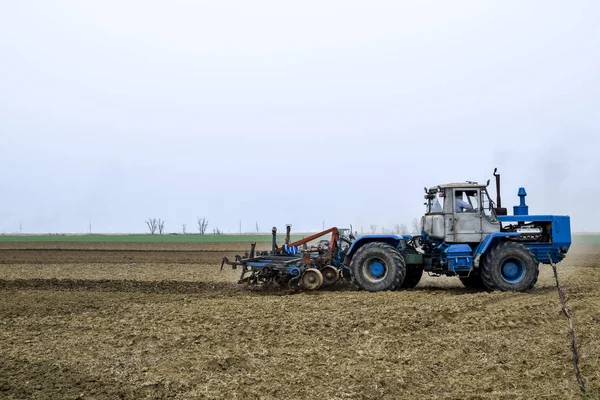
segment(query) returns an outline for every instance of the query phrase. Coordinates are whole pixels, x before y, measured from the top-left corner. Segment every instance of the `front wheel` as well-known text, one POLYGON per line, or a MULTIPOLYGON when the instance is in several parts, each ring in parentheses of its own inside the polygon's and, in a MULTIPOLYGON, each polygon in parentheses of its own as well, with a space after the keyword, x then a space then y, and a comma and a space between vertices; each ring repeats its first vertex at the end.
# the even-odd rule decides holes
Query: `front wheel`
POLYGON ((380 242, 374 242, 363 245, 354 255, 350 264, 350 270, 355 285, 361 289, 373 292, 389 290, 400 288, 405 278, 406 272, 406 265, 401 253, 395 248, 388 244, 380 242))
POLYGON ((539 264, 534 255, 527 247, 522 244, 514 242, 507 241, 500 243, 488 252, 481 267, 481 278, 486 287, 493 290, 508 291, 518 291, 523 292, 531 290, 537 281, 539 270, 539 264))

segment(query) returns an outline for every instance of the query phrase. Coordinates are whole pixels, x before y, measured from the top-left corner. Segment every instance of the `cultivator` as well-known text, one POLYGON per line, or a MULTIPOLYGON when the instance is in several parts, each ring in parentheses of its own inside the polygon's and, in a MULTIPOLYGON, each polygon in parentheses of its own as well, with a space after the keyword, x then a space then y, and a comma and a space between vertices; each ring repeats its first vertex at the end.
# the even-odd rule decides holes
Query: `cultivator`
POLYGON ((281 247, 277 245, 277 228, 272 228, 272 246, 271 251, 256 251, 256 243, 252 243, 250 251, 242 257, 238 255, 231 261, 224 257, 221 266, 221 271, 225 265, 230 265, 235 269, 239 266, 242 270, 238 283, 246 283, 251 285, 262 284, 277 284, 281 286, 296 287, 302 287, 309 290, 316 290, 323 286, 333 285, 339 280, 345 251, 352 242, 353 238, 349 230, 334 227, 294 242, 290 240, 291 225, 287 225, 285 242, 281 247), (317 243, 309 246, 308 244, 327 235, 331 235, 331 240, 323 239, 317 243))

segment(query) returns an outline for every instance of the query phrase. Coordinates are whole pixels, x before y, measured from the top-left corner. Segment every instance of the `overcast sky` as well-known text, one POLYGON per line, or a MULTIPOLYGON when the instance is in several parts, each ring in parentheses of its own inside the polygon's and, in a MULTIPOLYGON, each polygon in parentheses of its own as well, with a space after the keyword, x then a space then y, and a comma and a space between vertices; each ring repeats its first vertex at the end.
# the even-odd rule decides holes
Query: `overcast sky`
POLYGON ((165 218, 167 231, 181 231, 182 222, 192 231, 197 215, 210 219, 209 230, 217 226, 225 231, 252 231, 257 220, 262 231, 291 222, 295 231, 315 230, 325 226, 389 227, 423 215, 423 187, 448 182, 491 179, 494 166, 502 173, 504 207, 516 204, 518 186, 526 186, 530 213, 570 214, 574 231, 600 231, 600 213, 594 208, 600 195, 600 23, 600 1, 394 1, 225 1, 132 1, 33 1, 2 1, 0 8, 0 232, 40 232, 86 232, 90 221, 94 232, 144 232, 147 217, 165 218))

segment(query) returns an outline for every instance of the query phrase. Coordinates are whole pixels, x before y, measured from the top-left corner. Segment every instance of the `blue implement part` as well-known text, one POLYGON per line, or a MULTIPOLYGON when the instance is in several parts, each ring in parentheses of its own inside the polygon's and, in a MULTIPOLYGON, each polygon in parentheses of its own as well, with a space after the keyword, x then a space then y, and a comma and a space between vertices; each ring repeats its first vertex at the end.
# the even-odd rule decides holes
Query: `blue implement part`
POLYGON ((500 271, 502 279, 508 283, 513 284, 520 282, 524 278, 526 271, 525 266, 521 260, 516 258, 509 258, 501 261, 500 271))
POLYGON ((378 260, 373 260, 369 266, 369 273, 372 277, 377 278, 375 279, 380 278, 385 274, 386 270, 385 264, 378 260))
POLYGON ((296 246, 291 246, 287 244, 284 244, 283 246, 283 250, 284 250, 286 254, 294 255, 298 253, 299 251, 298 247, 296 246))

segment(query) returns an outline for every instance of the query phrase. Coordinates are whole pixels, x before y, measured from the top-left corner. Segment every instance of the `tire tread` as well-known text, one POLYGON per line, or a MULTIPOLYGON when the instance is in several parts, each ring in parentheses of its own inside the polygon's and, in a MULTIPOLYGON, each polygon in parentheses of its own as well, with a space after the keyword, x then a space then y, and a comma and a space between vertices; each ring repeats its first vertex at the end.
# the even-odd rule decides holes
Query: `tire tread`
POLYGON ((535 275, 530 283, 526 286, 522 288, 516 289, 516 291, 527 291, 531 290, 538 280, 539 272, 538 262, 535 256, 531 250, 522 244, 512 241, 503 241, 495 246, 486 254, 481 267, 481 277, 484 284, 488 289, 505 291, 506 289, 500 286, 498 281, 494 276, 494 271, 493 266, 497 258, 502 257, 502 254, 506 252, 517 251, 525 251, 535 264, 535 275))
POLYGON ((389 253, 394 262, 398 267, 396 276, 394 277, 391 286, 382 290, 395 290, 400 288, 406 276, 406 265, 402 254, 395 247, 383 242, 372 242, 364 245, 358 249, 355 255, 354 255, 350 264, 351 282, 360 289, 369 290, 369 289, 361 287, 356 278, 357 270, 356 272, 357 265, 354 261, 361 258, 363 254, 375 249, 381 250, 389 253))

